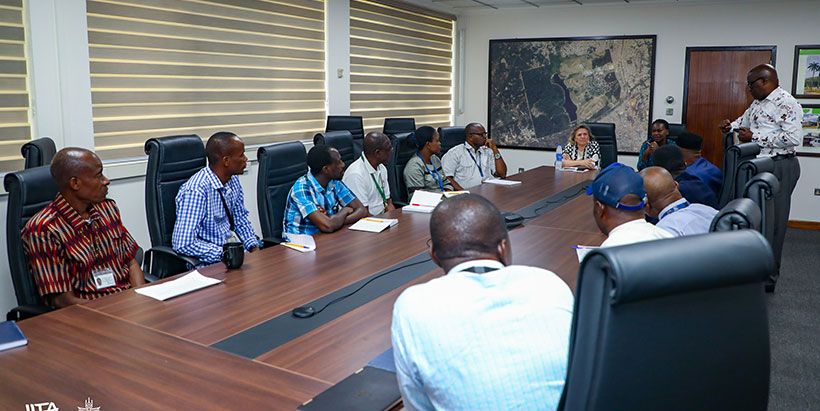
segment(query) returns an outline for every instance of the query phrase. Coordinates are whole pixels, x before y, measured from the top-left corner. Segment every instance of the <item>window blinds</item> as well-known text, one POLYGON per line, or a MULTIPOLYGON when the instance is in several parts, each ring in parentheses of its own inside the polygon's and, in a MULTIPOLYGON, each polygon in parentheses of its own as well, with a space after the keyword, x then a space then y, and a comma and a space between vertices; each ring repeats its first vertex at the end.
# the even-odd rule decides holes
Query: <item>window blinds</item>
POLYGON ((453 56, 453 20, 421 9, 404 7, 399 3, 391 1, 350 0, 350 31, 351 115, 363 116, 365 130, 381 130, 384 118, 397 117, 414 117, 417 125, 446 126, 451 124, 453 56))
POLYGON ((233 131, 249 145, 308 138, 325 127, 324 2, 317 0, 87 0, 87 8, 95 148, 103 160, 143 157, 143 142, 152 137, 196 133, 205 140, 216 131, 233 131))
POLYGON ((21 146, 31 139, 31 134, 28 117, 28 109, 29 105, 26 79, 27 73, 25 54, 25 34, 23 25, 22 6, 22 0, 5 0, 0 5, 0 96, 0 143, 0 172, 6 172, 19 170, 23 168, 23 161, 20 152, 21 146))

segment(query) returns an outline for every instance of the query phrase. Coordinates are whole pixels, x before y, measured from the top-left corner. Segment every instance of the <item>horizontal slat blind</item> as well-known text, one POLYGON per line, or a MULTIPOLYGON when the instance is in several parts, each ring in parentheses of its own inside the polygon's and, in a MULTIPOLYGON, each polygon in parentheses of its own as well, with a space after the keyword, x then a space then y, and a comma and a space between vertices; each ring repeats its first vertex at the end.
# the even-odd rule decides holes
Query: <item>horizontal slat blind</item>
POLYGON ((19 170, 23 168, 23 162, 20 150, 21 146, 31 139, 31 132, 29 124, 28 113, 29 102, 26 82, 27 71, 25 55, 25 34, 23 24, 23 11, 22 0, 5 0, 0 3, 0 172, 6 172, 19 170))
POLYGON ((363 116, 365 130, 381 130, 385 117, 414 117, 417 125, 447 126, 451 124, 452 104, 452 75, 453 21, 442 17, 402 8, 395 2, 384 2, 361 0, 350 0, 350 29, 351 115, 363 116))
POLYGON ((94 129, 96 152, 105 160, 142 157, 144 141, 152 137, 194 133, 205 139, 216 131, 231 131, 240 136, 247 145, 310 138, 325 126, 324 3, 319 0, 89 0, 87 6, 94 129))

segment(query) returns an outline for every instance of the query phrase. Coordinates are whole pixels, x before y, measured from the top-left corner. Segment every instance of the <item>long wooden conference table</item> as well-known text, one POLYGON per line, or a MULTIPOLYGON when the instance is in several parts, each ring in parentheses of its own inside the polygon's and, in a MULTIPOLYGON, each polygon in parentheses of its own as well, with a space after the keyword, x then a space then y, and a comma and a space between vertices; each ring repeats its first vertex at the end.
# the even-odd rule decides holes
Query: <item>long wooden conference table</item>
MULTIPOLYGON (((27 404, 54 403, 59 409, 72 409, 90 398, 101 410, 178 408, 191 409, 293 409, 350 375, 390 347, 390 327, 393 303, 405 288, 444 275, 427 257, 430 215, 395 210, 386 216, 399 219, 399 224, 377 234, 343 229, 335 233, 315 235, 316 252, 303 253, 277 246, 246 255, 242 268, 228 271, 221 262, 198 270, 204 275, 225 280, 220 284, 168 300, 159 301, 128 291, 19 322, 19 326, 29 340, 28 346, 0 352, 0 409, 24 409, 27 404), (293 308, 309 304, 318 309, 328 302, 351 292, 369 280, 373 280, 360 291, 308 319, 298 319, 289 314, 293 308)), ((555 272, 574 289, 579 264, 573 245, 599 245, 604 237, 593 222, 591 200, 583 192, 595 174, 558 172, 551 167, 542 167, 509 177, 523 183, 517 186, 482 185, 469 191, 487 197, 503 211, 517 212, 526 218, 524 225, 510 232, 514 263, 543 267, 555 272)))

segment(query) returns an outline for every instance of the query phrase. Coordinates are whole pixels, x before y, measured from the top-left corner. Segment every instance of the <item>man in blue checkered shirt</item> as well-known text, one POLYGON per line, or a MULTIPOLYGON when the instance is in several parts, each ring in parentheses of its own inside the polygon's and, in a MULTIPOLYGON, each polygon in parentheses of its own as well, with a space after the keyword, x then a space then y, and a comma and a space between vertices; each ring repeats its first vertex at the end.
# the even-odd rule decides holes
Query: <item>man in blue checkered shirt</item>
POLYGON ((328 233, 336 231, 345 225, 354 223, 363 217, 367 216, 367 209, 340 180, 343 176, 344 164, 337 149, 325 145, 316 145, 308 152, 307 161, 310 171, 295 182, 289 193, 283 224, 285 234, 305 234, 312 235, 320 231, 328 233))
POLYGON ((243 172, 246 166, 247 158, 244 153, 244 143, 235 134, 228 132, 218 132, 210 137, 206 145, 208 166, 199 171, 180 187, 176 200, 177 217, 173 232, 172 243, 174 250, 182 254, 196 257, 206 264, 220 261, 223 243, 235 236, 243 243, 246 250, 252 252, 258 249, 258 240, 248 216, 250 212, 245 208, 243 191, 237 176, 243 172))

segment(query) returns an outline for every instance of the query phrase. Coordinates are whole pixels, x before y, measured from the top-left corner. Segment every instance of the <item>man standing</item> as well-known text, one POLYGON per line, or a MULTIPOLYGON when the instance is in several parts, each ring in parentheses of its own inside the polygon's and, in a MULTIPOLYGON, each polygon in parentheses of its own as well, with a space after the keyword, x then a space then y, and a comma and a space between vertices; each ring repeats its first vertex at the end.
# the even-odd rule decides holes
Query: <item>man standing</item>
POLYGON ((199 171, 180 187, 176 200, 177 217, 173 231, 172 242, 174 250, 181 254, 197 257, 204 263, 208 264, 220 261, 223 244, 232 238, 240 240, 247 251, 252 252, 258 249, 259 243, 249 218, 249 213, 244 204, 244 194, 237 175, 241 175, 246 166, 247 158, 244 153, 244 143, 235 134, 228 132, 218 132, 210 137, 206 145, 206 152, 208 159, 208 166, 199 171))
POLYGON ((741 117, 732 122, 727 119, 723 120, 718 127, 724 132, 736 131, 739 142, 754 142, 761 146, 759 157, 771 157, 774 161, 774 173, 780 183, 780 189, 775 195, 774 202, 775 216, 773 249, 778 269, 770 277, 766 284, 766 292, 773 292, 778 277, 784 239, 790 211, 791 195, 800 176, 800 167, 795 148, 802 143, 802 107, 789 93, 780 87, 777 72, 771 65, 765 64, 754 67, 747 75, 747 81, 751 94, 755 100, 741 117))
POLYGON ((507 167, 494 141, 488 137, 484 126, 478 123, 470 123, 465 128, 466 139, 465 143, 451 148, 442 159, 442 168, 446 177, 451 183, 455 190, 461 190, 478 185, 494 177, 505 178, 507 167))
POLYGON ((119 211, 114 200, 106 198, 110 181, 104 176, 102 163, 97 155, 88 150, 80 148, 64 148, 56 154, 50 167, 51 174, 58 186, 59 192, 54 200, 30 219, 24 227, 21 234, 23 247, 28 258, 30 268, 39 292, 45 303, 53 307, 60 307, 75 304, 144 284, 143 273, 135 259, 138 246, 122 223, 119 211))
POLYGON ((701 156, 701 151, 703 138, 699 135, 688 131, 681 133, 677 140, 677 146, 681 149, 686 167, 685 171, 699 178, 718 196, 720 192, 723 181, 723 176, 720 169, 701 156))
POLYGON ((566 375, 569 337, 574 301, 570 288, 554 273, 540 268, 512 265, 510 241, 503 218, 497 208, 482 196, 467 194, 444 200, 435 209, 430 217, 431 259, 446 272, 445 276, 406 289, 395 303, 391 330, 398 383, 407 410, 458 409, 555 409, 561 396, 566 375))
POLYGON ((360 157, 351 164, 344 173, 342 181, 367 208, 370 215, 377 215, 395 209, 391 199, 386 166, 385 165, 391 157, 392 147, 390 140, 384 133, 372 132, 366 135, 363 144, 363 151, 360 157))
POLYGON ((644 181, 644 187, 647 193, 648 203, 646 214, 661 221, 655 225, 677 236, 704 234, 708 232, 712 221, 718 211, 713 208, 703 204, 689 202, 678 190, 678 185, 666 169, 656 166, 646 168, 639 173, 644 181))
POLYGON ((620 163, 613 163, 600 172, 588 189, 586 193, 593 196, 593 216, 597 225, 602 233, 608 236, 600 247, 607 247, 616 246, 673 237, 670 233, 645 221, 644 216, 644 211, 646 204, 646 193, 643 186, 643 179, 631 168, 620 163))
POLYGON ((311 235, 321 232, 330 233, 336 231, 346 224, 351 224, 366 216, 368 212, 366 207, 351 192, 341 181, 344 173, 344 163, 341 159, 339 152, 334 148, 322 144, 312 147, 307 156, 307 162, 310 169, 308 173, 295 182, 289 193, 283 222, 284 234, 306 234, 311 235))

